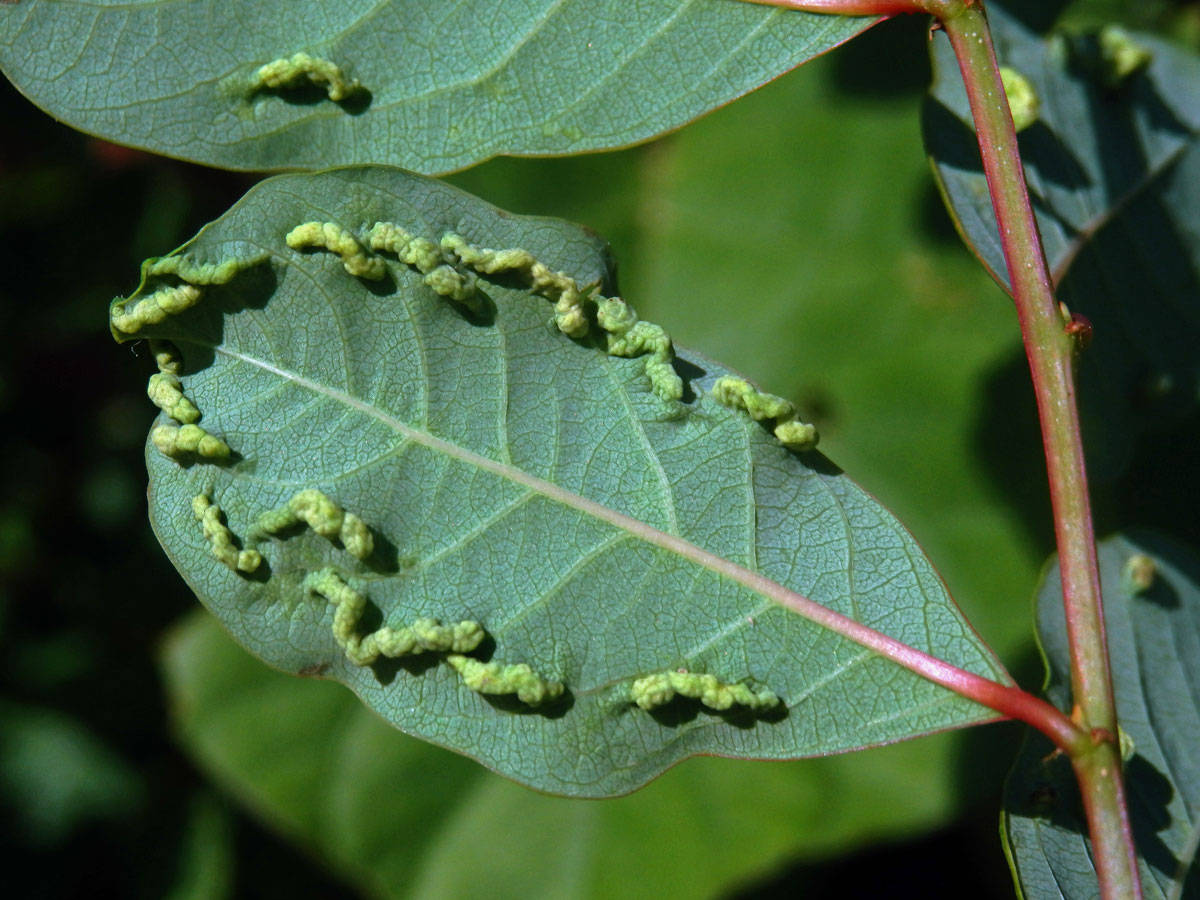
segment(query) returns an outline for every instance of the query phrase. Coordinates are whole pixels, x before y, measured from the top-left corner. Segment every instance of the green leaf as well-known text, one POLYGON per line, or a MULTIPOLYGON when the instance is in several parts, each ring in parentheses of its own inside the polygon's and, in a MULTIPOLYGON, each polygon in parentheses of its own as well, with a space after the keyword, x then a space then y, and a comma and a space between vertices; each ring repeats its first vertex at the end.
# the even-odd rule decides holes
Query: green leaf
POLYGON ((232 829, 228 810, 209 792, 200 792, 192 799, 181 848, 177 874, 165 900, 223 900, 233 895, 234 853, 232 829))
POLYGON ((852 755, 769 765, 717 759, 692 760, 632 795, 602 802, 548 797, 520 787, 446 751, 397 734, 338 685, 307 682, 270 671, 241 651, 210 616, 199 612, 173 629, 163 647, 163 674, 178 737, 200 766, 219 784, 268 823, 313 851, 371 896, 432 899, 470 896, 484 883, 495 900, 549 898, 674 898, 692 900, 726 895, 730 889, 791 860, 817 858, 855 842, 900 836, 939 820, 958 797, 952 773, 962 751, 948 734, 852 755))
MULTIPOLYGON (((821 447, 911 530, 981 634, 1005 661, 1033 653, 1031 623, 1011 611, 1036 586, 1045 554, 1010 512, 1011 490, 998 491, 982 460, 1014 451, 979 433, 996 419, 995 410, 1019 404, 1029 389, 1023 384, 999 397, 986 388, 1005 358, 1023 356, 1012 314, 993 298, 999 291, 957 240, 913 224, 926 220, 932 187, 912 109, 918 94, 862 97, 844 87, 845 74, 875 64, 881 48, 908 38, 924 41, 923 28, 914 20, 896 19, 858 40, 638 154, 640 196, 623 218, 642 226, 621 256, 622 285, 654 319, 670 323, 673 336, 800 403, 821 428, 821 447), (763 178, 785 153, 789 171, 822 173, 822 177, 763 178), (756 271, 755 290, 743 288, 745 270, 756 271)), ((533 167, 529 161, 497 160, 455 178, 482 186, 489 170, 533 167)), ((1035 434, 1029 479, 1045 479, 1035 434)), ((523 209, 547 210, 515 195, 504 202, 523 209)), ((613 238, 618 222, 605 219, 604 233, 613 238)), ((585 160, 560 160, 553 167, 582 166, 585 160)), ((623 196, 614 184, 607 195, 623 196)))
MULTIPOLYGON (((1200 703, 1200 558, 1177 545, 1144 533, 1107 538, 1099 547, 1106 630, 1125 755, 1129 809, 1146 897, 1175 899, 1200 897, 1200 867, 1195 859, 1200 839, 1200 703)), ((1031 734, 1012 771, 1006 790, 1003 829, 1010 861, 1026 899, 1095 897, 1096 877, 1077 787, 1069 763, 1039 734, 1031 734)), ((1038 595, 1038 626, 1047 660, 1048 698, 1066 712, 1070 706, 1070 653, 1065 631, 1058 564, 1049 567, 1038 595)))
POLYGON ((564 154, 627 145, 661 134, 734 99, 858 33, 870 20, 803 14, 727 0, 541 0, 426 6, 398 0, 356 0, 333 7, 317 0, 239 4, 216 0, 106 4, 27 0, 0 6, 0 67, 25 95, 60 120, 88 133, 167 155, 235 169, 321 168, 338 164, 390 163, 432 173, 459 168, 498 154, 564 154), (310 75, 297 70, 294 80, 264 76, 262 66, 305 69, 295 54, 308 54, 310 75))
MULTIPOLYGON (((1081 358, 1081 400, 1092 471, 1109 478, 1125 466, 1140 430, 1195 411, 1200 379, 1200 193, 1200 59, 1150 35, 1108 31, 1098 35, 1037 37, 1009 18, 1000 7, 988 7, 1000 62, 1027 78, 1039 100, 1038 120, 1019 135, 1026 175, 1060 301, 1092 322, 1095 338, 1081 358), (1103 47, 1126 46, 1124 57, 1103 47)), ((939 35, 932 46, 937 77, 924 111, 926 143, 947 200, 965 239, 1001 284, 1009 282, 965 96, 949 42, 939 35)))
POLYGON ((140 784, 126 763, 81 724, 55 710, 3 701, 0 705, 0 798, 14 826, 31 844, 50 845, 64 840, 87 820, 128 817, 140 804, 140 784))
POLYGON ((554 307, 509 275, 480 277, 482 306, 474 312, 435 294, 412 267, 390 261, 381 281, 350 276, 390 256, 291 250, 284 238, 301 223, 393 222, 434 241, 451 230, 482 246, 526 248, 550 267, 612 294, 611 265, 600 238, 566 222, 512 216, 445 185, 394 169, 368 168, 269 179, 196 237, 172 263, 148 262, 139 294, 113 303, 117 323, 164 292, 155 269, 214 280, 259 259, 230 281, 192 290, 187 309, 137 333, 172 341, 182 355, 183 393, 201 410, 201 429, 232 447, 232 455, 149 450, 152 524, 172 560, 196 593, 250 650, 286 672, 319 672, 343 682, 399 728, 468 754, 514 779, 552 792, 589 796, 627 792, 692 753, 784 759, 846 750, 978 721, 989 713, 774 604, 737 573, 764 577, 988 678, 1008 678, 960 615, 908 532, 821 455, 786 451, 767 428, 715 401, 709 391, 727 369, 686 353, 674 365, 686 379, 683 400, 663 399, 649 374, 663 367, 653 354, 626 359, 605 353, 594 320, 589 334, 572 341, 555 324, 554 307), (481 623, 488 638, 475 655, 536 672, 492 678, 566 684, 563 698, 536 708, 507 695, 490 703, 453 670, 454 653, 356 666, 357 638, 382 624, 397 629, 424 617, 481 623), (721 715, 685 699, 648 713, 631 704, 637 678, 680 669, 778 695, 783 705, 757 716, 737 707, 721 715), (376 548, 359 553, 343 527, 340 542, 277 519, 291 497, 316 488, 369 526, 376 548), (257 569, 241 556, 253 549, 266 558, 257 569))

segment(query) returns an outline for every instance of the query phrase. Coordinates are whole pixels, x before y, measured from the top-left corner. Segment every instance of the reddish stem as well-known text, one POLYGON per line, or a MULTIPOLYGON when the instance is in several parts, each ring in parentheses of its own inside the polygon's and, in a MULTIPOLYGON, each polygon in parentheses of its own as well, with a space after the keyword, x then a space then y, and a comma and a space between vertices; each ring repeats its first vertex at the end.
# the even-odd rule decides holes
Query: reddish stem
POLYGON ((927 12, 920 0, 745 0, 745 2, 811 12, 837 14, 848 16, 887 16, 904 13, 927 12))

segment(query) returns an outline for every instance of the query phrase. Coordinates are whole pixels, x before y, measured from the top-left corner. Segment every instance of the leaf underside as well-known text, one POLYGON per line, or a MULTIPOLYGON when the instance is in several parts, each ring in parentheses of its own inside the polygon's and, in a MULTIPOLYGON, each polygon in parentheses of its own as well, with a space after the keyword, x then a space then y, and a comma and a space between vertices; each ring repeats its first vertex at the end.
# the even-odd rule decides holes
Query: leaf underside
MULTIPOLYGON (((1130 534, 1111 537, 1098 546, 1107 633, 1118 711, 1127 749, 1126 782, 1130 814, 1146 900, 1176 900, 1200 897, 1200 868, 1195 861, 1200 837, 1200 702, 1200 559, 1193 552, 1148 534, 1130 534)), ((1040 735, 1031 733, 1010 775, 1005 794, 1004 832, 1007 852, 1026 900, 1090 898, 1096 895, 1096 874, 1079 794, 1070 764, 1040 735)), ((1038 628, 1049 667, 1048 697, 1065 711, 1069 708, 1070 653, 1065 631, 1058 564, 1049 568, 1038 594, 1038 628)))
MULTIPOLYGON (((1200 59, 1152 35, 1131 34, 1132 44, 1147 54, 1142 65, 1120 77, 1104 66, 1097 36, 1054 33, 1044 39, 1027 30, 998 7, 988 9, 999 61, 1030 81, 1039 101, 1038 120, 1018 135, 1026 176, 1059 300, 1091 321, 1095 337, 1080 361, 1081 403, 1091 474, 1107 480, 1124 469, 1141 430, 1194 412, 1200 391, 1200 154, 1200 59)), ((965 94, 949 41, 939 34, 932 46, 936 77, 923 113, 925 142, 948 205, 965 240, 1003 286, 1008 277, 965 94)))
POLYGON ((452 171, 498 154, 565 154, 626 145, 669 131, 749 91, 860 32, 871 20, 795 13, 727 0, 503 0, 487 3, 414 3, 401 0, 354 0, 333 5, 318 0, 230 3, 225 0, 158 1, 115 4, 28 0, 0 6, 0 69, 35 103, 72 127, 113 141, 196 162, 236 169, 324 168, 331 165, 388 163, 426 172, 452 171), (319 79, 255 79, 265 65, 293 60, 298 52, 338 68, 342 81, 357 85, 343 95, 319 79))
POLYGON ((554 793, 597 797, 630 791, 689 754, 792 759, 882 743, 991 718, 989 713, 776 605, 654 537, 670 534, 965 668, 1002 681, 1008 677, 964 621, 913 539, 888 513, 818 453, 791 453, 748 415, 717 404, 708 390, 728 370, 691 353, 680 354, 674 366, 687 383, 682 401, 664 400, 649 389, 645 357, 610 357, 593 335, 572 340, 554 326, 553 305, 503 276, 482 279, 483 309, 471 314, 427 288, 417 272, 391 259, 382 282, 354 278, 333 253, 290 250, 283 238, 301 222, 333 222, 355 231, 383 219, 433 239, 451 230, 484 247, 524 247, 555 270, 616 293, 604 241, 569 222, 512 216, 449 186, 402 171, 373 167, 269 178, 182 249, 199 263, 267 255, 268 261, 206 291, 199 304, 137 334, 174 342, 183 358, 182 388, 202 412, 201 425, 233 448, 230 462, 168 458, 147 444, 152 522, 163 546, 194 591, 246 648, 281 670, 335 678, 396 727, 471 756, 511 778, 554 793), (469 691, 436 653, 363 667, 351 664, 332 633, 333 606, 301 588, 307 576, 331 567, 369 598, 363 627, 404 626, 419 617, 480 621, 489 637, 479 656, 524 665, 567 686, 564 698, 541 709, 469 691), (191 504, 202 493, 220 505, 231 533, 244 537, 261 514, 314 487, 368 523, 376 548, 364 561, 308 529, 263 542, 264 566, 249 577, 215 560, 191 504), (630 703, 636 678, 677 668, 774 691, 784 704, 770 713, 718 712, 682 697, 649 713, 630 703))
POLYGON ((266 669, 239 649, 212 618, 199 611, 172 628, 162 649, 162 674, 178 739, 198 766, 228 795, 279 832, 316 853, 369 897, 451 900, 477 896, 483 883, 493 900, 610 900, 615 897, 631 900, 709 900, 769 875, 790 862, 847 853, 852 847, 947 821, 962 799, 953 786, 962 743, 949 734, 869 752, 773 766, 718 759, 692 760, 633 794, 601 803, 544 795, 494 775, 467 760, 395 732, 336 685, 288 677, 266 669), (646 835, 669 835, 662 852, 647 847, 646 835), (536 867, 514 862, 537 858, 536 867))

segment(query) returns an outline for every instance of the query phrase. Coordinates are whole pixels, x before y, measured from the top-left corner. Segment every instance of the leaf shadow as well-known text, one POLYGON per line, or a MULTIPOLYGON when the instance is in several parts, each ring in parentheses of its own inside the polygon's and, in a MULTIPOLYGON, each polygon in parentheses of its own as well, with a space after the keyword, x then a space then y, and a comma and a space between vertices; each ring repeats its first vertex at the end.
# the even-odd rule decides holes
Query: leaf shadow
MULTIPOLYGON (((676 694, 667 704, 644 711, 659 724, 669 728, 676 728, 694 722, 702 713, 708 718, 719 719, 730 726, 743 730, 753 729, 761 722, 773 724, 787 719, 790 713, 785 703, 781 703, 770 709, 757 712, 743 706, 733 706, 726 710, 718 710, 705 706, 700 700, 676 694)), ((631 709, 637 708, 631 704, 631 709)))
POLYGON ((254 98, 276 98, 290 106, 301 107, 313 107, 327 102, 335 104, 344 112, 352 116, 358 116, 366 112, 372 105, 374 96, 370 90, 361 87, 340 100, 334 101, 328 95, 327 88, 311 83, 304 83, 286 87, 272 88, 265 87, 255 91, 254 98))
POLYGON ((698 397, 694 387, 694 382, 704 377, 707 373, 705 369, 693 361, 677 354, 672 362, 674 370, 682 380, 683 390, 680 402, 689 406, 695 403, 698 397))
POLYGON ((197 306, 179 315, 180 323, 189 326, 190 335, 185 336, 164 331, 161 336, 176 343, 181 355, 184 374, 194 374, 212 365, 215 359, 215 348, 223 344, 225 318, 230 314, 249 309, 261 311, 266 307, 278 288, 278 276, 273 265, 261 264, 242 271, 229 284, 204 287, 205 295, 197 306))
MULTIPOLYGON (((1064 754, 1058 752, 1044 736, 1030 731, 1006 787, 1005 808, 1010 816, 1039 820, 1057 829, 1074 833, 1087 841, 1089 833, 1082 800, 1070 761, 1064 754)), ((1126 792, 1134 841, 1140 857, 1152 868, 1170 879, 1178 877, 1181 861, 1160 835, 1174 824, 1169 806, 1175 798, 1175 791, 1167 776, 1142 754, 1136 752, 1124 765, 1126 792)))
POLYGON ((536 706, 531 706, 519 700, 515 694, 494 695, 488 694, 481 694, 482 699, 498 711, 527 716, 535 715, 548 719, 559 719, 566 715, 575 705, 575 697, 568 687, 563 692, 559 697, 536 706))
POLYGON ((497 306, 493 298, 483 290, 476 290, 475 297, 479 302, 478 308, 473 309, 458 303, 450 302, 450 306, 459 313, 463 320, 474 327, 481 328, 491 328, 495 326, 497 315, 497 306))

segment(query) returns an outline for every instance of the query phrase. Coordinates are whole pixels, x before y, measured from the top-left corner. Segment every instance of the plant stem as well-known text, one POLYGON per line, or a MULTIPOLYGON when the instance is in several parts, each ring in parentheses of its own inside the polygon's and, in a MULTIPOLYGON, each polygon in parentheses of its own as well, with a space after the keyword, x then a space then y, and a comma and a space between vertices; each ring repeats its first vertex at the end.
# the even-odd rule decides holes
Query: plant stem
POLYGON ((1101 591, 1074 380, 1074 340, 1064 329, 1026 186, 1016 136, 982 3, 931 1, 954 48, 970 104, 1032 376, 1042 430, 1059 556, 1067 632, 1072 655, 1071 672, 1075 721, 1089 732, 1093 747, 1071 757, 1083 790, 1102 895, 1107 898, 1141 897, 1140 880, 1124 794, 1115 705, 1104 628, 1101 591))
POLYGON ((1102 896, 1108 900, 1142 896, 1124 791, 1115 706, 1104 628, 1100 583, 1074 381, 1074 339, 1064 328, 1027 190, 1014 127, 981 0, 749 0, 793 9, 849 15, 888 15, 903 12, 926 12, 936 17, 952 42, 967 92, 1035 390, 1044 444, 1060 565, 1067 632, 1070 647, 1074 721, 1089 735, 1086 744, 1069 749, 1084 797, 1102 896))

